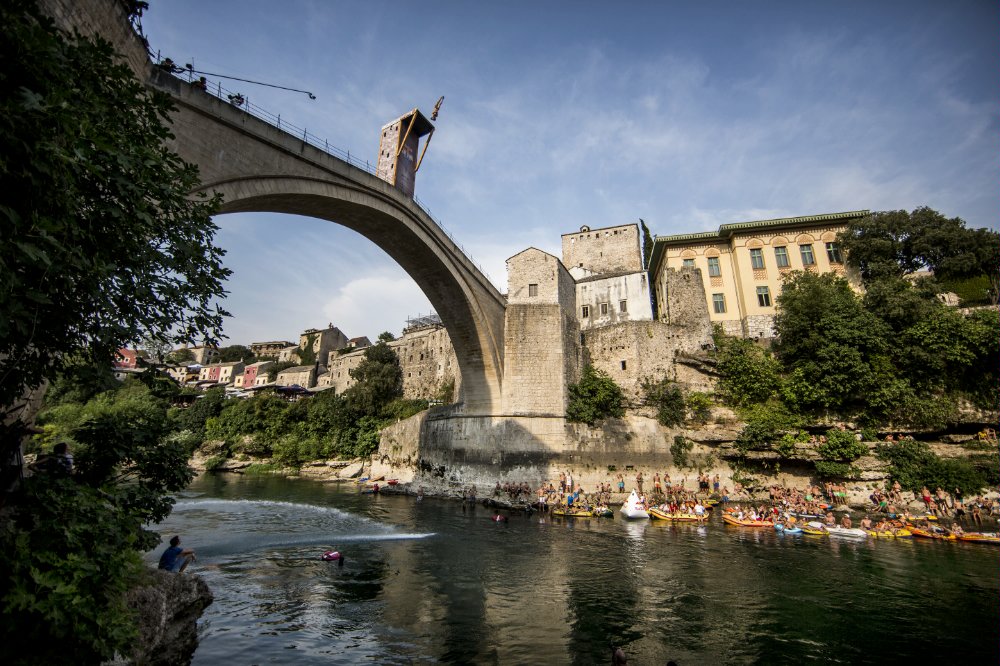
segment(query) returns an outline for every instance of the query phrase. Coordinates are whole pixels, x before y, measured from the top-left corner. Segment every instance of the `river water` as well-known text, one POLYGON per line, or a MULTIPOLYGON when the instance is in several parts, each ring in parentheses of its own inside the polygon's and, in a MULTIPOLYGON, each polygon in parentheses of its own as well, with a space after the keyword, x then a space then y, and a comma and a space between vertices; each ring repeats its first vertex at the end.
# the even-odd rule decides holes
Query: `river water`
MULTIPOLYGON (((267 476, 203 475, 179 496, 172 515, 157 529, 166 537, 176 533, 199 555, 190 570, 204 576, 216 598, 202 618, 195 664, 402 664, 423 663, 520 664, 610 664, 610 644, 623 645, 631 664, 836 663, 844 664, 917 662, 981 664, 1000 663, 1000 548, 913 539, 857 542, 730 527, 716 516, 704 527, 645 522, 512 515, 508 523, 493 523, 491 510, 433 498, 359 494, 357 487, 267 476), (318 559, 329 548, 346 554, 344 567, 318 559)), ((163 546, 146 557, 153 562, 163 546)))

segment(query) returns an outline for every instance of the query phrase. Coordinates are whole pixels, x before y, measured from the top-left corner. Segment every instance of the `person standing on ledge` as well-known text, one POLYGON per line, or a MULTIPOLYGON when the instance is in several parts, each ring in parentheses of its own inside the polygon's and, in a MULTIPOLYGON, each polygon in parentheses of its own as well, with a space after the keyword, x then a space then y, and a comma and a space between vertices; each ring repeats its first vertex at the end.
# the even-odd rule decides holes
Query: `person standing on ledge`
POLYGON ((196 559, 193 549, 185 549, 180 546, 180 540, 179 536, 175 536, 170 539, 170 545, 163 553, 160 558, 158 568, 160 569, 179 573, 184 571, 190 562, 196 559))

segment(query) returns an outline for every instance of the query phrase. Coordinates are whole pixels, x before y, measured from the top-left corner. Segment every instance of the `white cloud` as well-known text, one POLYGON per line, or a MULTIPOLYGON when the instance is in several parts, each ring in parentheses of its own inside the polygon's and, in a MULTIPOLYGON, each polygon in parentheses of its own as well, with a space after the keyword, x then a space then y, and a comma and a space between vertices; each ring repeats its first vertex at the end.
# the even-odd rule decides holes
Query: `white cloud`
POLYGON ((349 337, 366 336, 373 340, 383 331, 389 331, 398 336, 405 325, 405 317, 431 313, 431 305, 414 281, 399 268, 397 272, 385 270, 378 274, 358 277, 337 288, 332 295, 326 298, 320 306, 324 320, 330 320, 349 337))

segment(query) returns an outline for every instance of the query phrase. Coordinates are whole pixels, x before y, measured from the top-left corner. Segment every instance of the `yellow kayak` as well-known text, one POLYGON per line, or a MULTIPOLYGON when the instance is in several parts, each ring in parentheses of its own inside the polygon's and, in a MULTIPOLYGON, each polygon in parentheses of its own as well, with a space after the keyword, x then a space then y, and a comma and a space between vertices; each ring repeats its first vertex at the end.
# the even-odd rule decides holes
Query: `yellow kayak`
POLYGON ((817 529, 813 527, 807 526, 801 526, 802 532, 809 535, 823 536, 828 534, 825 530, 817 529))

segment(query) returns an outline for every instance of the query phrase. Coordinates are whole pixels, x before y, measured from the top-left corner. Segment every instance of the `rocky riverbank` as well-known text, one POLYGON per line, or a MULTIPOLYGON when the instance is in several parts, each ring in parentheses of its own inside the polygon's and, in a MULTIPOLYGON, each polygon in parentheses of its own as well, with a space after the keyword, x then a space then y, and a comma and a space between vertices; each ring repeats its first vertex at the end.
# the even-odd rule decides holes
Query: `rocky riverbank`
MULTIPOLYGON (((399 481, 392 488, 382 484, 384 491, 446 497, 463 497, 472 486, 479 498, 491 497, 496 483, 527 483, 533 492, 543 483, 557 485, 560 472, 569 474, 589 493, 606 483, 617 491, 619 475, 624 480, 627 493, 636 485, 636 476, 641 473, 650 489, 655 473, 688 490, 697 489, 698 474, 718 475, 721 488, 728 488, 732 497, 767 498, 767 487, 774 485, 803 489, 819 482, 815 462, 820 459, 817 443, 797 442, 782 452, 774 449, 739 451, 736 444, 742 425, 730 411, 716 407, 714 421, 694 428, 665 428, 641 410, 592 428, 560 422, 572 445, 562 450, 547 446, 537 435, 513 428, 497 429, 495 444, 486 452, 479 447, 453 448, 434 443, 427 433, 435 418, 426 411, 383 430, 379 450, 369 460, 316 460, 294 470, 280 470, 269 459, 212 459, 219 446, 209 443, 191 460, 196 469, 241 473, 269 471, 329 482, 382 478, 399 481)), ((854 479, 838 481, 845 485, 848 504, 860 508, 867 506, 872 490, 885 489, 890 469, 876 454, 877 441, 862 441, 866 452, 853 462, 854 479)), ((968 426, 959 432, 939 433, 932 438, 925 433, 904 433, 923 437, 933 454, 945 459, 982 454, 984 449, 968 426)), ((820 435, 827 428, 843 428, 860 435, 850 424, 825 424, 809 429, 820 435)), ((614 492, 612 500, 623 501, 625 496, 614 492)))
POLYGON ((201 577, 190 573, 179 574, 158 570, 149 570, 143 583, 127 592, 127 602, 130 609, 136 614, 139 634, 132 653, 105 663, 111 666, 141 665, 148 666, 173 666, 190 663, 198 643, 197 622, 205 608, 213 602, 214 598, 208 586, 201 577))

